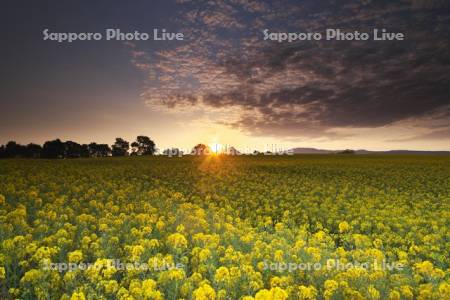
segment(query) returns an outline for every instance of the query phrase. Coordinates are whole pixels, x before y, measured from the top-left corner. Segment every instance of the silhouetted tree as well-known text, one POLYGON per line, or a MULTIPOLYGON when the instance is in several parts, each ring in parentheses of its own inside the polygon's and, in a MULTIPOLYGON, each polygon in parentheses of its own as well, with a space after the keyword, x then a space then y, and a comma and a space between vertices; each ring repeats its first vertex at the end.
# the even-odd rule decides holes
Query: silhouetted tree
POLYGON ((91 157, 106 157, 110 155, 111 153, 111 148, 106 144, 102 144, 92 143, 88 145, 89 149, 89 152, 91 157))
POLYGON ((111 149, 109 145, 107 144, 98 144, 98 146, 99 152, 101 157, 106 157, 111 155, 111 149))
POLYGON ((128 151, 130 147, 129 142, 128 142, 121 138, 116 138, 116 140, 114 144, 112 146, 112 156, 124 156, 128 155, 128 151))
POLYGON ((94 142, 93 142, 88 145, 89 156, 92 157, 97 157, 98 149, 98 144, 94 142))
POLYGON ((6 144, 6 146, 1 146, 0 149, 0 158, 39 158, 42 150, 42 147, 39 145, 31 143, 26 146, 18 144, 13 141, 11 141, 6 144))
POLYGON ((65 149, 65 153, 64 157, 69 158, 78 158, 82 157, 83 153, 83 149, 82 145, 72 141, 67 141, 64 143, 65 149))
POLYGON ((7 156, 6 157, 5 147, 6 146, 2 145, 0 147, 0 158, 6 158, 7 156))
POLYGON ((88 158, 90 155, 89 150, 89 146, 86 144, 82 144, 81 147, 81 157, 86 158, 88 158))
POLYGON ((132 146, 135 153, 139 155, 152 155, 156 152, 155 144, 149 137, 145 136, 137 136, 136 141, 132 143, 132 146))
POLYGON ((134 142, 132 142, 131 145, 131 154, 129 154, 133 156, 138 155, 139 145, 136 141, 134 142))
POLYGON ((355 154, 355 151, 350 149, 345 149, 347 150, 344 150, 340 152, 337 153, 339 154, 355 154))
POLYGON ((25 157, 30 158, 40 158, 43 149, 40 145, 32 143, 31 143, 27 145, 25 149, 25 157))
POLYGON ((212 153, 211 148, 204 144, 198 144, 192 149, 191 154, 194 155, 208 155, 212 153))
MULTIPOLYGON (((72 141, 63 142, 59 139, 48 141, 45 142, 43 146, 37 144, 31 143, 25 146, 19 144, 14 141, 10 141, 5 145, 0 145, 0 158, 13 158, 17 157, 32 158, 47 158, 51 159, 62 158, 99 157, 116 156, 123 156, 127 155, 130 148, 130 143, 121 138, 117 138, 111 149, 109 145, 105 144, 98 144, 94 142, 89 144, 82 144, 72 141)), ((155 144, 148 136, 138 136, 136 141, 131 144, 133 148, 132 155, 152 155, 158 150, 155 148, 155 144)))
POLYGON ((65 146, 63 142, 62 143, 60 139, 55 139, 57 140, 50 141, 46 141, 44 144, 42 152, 42 157, 45 158, 53 159, 58 158, 64 158, 65 154, 65 146))
POLYGON ((19 157, 24 157, 25 151, 25 146, 18 144, 14 141, 11 141, 7 143, 5 147, 5 151, 6 157, 12 158, 19 157))

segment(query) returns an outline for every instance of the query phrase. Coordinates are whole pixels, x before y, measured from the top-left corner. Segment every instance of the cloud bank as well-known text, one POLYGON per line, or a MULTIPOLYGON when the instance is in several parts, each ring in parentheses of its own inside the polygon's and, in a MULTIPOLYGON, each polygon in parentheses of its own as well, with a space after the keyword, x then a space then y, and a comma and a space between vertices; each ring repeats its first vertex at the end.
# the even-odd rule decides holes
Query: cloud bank
MULTIPOLYGON (((176 111, 182 109, 231 109, 241 113, 217 121, 250 134, 292 137, 332 137, 339 134, 335 129, 344 128, 374 128, 393 125, 406 120, 439 119, 442 128, 430 128, 429 133, 417 135, 417 139, 449 138, 450 118, 450 30, 450 4, 444 0, 379 1, 362 0, 358 1, 259 1, 241 0, 219 1, 176 1, 179 9, 172 22, 188 37, 187 41, 168 46, 155 53, 146 53, 136 47, 132 48, 132 63, 147 74, 147 82, 142 96, 148 106, 176 111), (263 30, 268 29, 272 32, 323 32, 328 28, 338 28, 344 31, 370 32, 375 28, 384 28, 392 32, 403 32, 407 38, 403 41, 304 41, 285 43, 263 40, 263 30)), ((419 122, 423 128, 429 125, 419 122)))

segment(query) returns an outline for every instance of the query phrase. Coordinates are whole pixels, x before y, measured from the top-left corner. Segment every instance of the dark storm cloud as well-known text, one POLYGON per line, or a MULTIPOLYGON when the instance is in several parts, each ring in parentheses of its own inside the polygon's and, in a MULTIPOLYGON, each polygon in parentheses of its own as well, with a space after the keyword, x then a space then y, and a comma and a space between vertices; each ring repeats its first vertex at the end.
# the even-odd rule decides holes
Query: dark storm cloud
MULTIPOLYGON (((183 11, 177 21, 189 28, 194 39, 180 47, 161 53, 154 68, 160 73, 155 86, 147 92, 153 96, 148 102, 153 105, 158 103, 173 107, 180 101, 185 105, 202 105, 213 108, 237 107, 242 110, 241 117, 228 125, 259 134, 271 134, 325 136, 338 127, 380 127, 404 120, 437 114, 450 103, 450 4, 446 1, 435 0, 389 1, 253 1, 236 0, 232 1, 208 1, 206 7, 195 1, 181 1, 183 11), (272 32, 324 32, 326 28, 339 28, 347 32, 356 30, 371 33, 374 28, 384 28, 393 32, 403 32, 406 36, 406 41, 305 41, 294 43, 281 43, 263 40, 262 31, 267 28, 272 32), (181 90, 185 96, 180 99, 181 90)), ((450 124, 449 115, 440 116, 445 124, 450 124)))

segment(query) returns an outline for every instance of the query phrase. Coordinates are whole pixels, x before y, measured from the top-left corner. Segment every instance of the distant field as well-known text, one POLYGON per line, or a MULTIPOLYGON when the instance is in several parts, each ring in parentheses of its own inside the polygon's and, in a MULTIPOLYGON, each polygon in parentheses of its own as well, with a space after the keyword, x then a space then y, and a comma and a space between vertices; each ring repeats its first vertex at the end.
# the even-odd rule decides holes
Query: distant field
POLYGON ((450 232, 450 157, 409 156, 299 155, 279 157, 260 156, 220 157, 139 157, 65 160, 0 160, 0 298, 47 299, 332 299, 450 299, 450 232), (126 269, 118 262, 134 266, 126 269))

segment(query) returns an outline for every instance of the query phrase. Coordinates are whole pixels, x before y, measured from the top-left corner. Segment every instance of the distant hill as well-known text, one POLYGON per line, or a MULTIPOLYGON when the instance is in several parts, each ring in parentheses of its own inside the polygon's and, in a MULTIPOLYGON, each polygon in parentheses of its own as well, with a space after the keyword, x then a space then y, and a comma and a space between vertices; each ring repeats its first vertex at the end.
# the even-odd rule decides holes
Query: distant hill
POLYGON ((340 151, 334 150, 327 150, 312 148, 294 148, 292 150, 294 154, 330 154, 335 153, 340 151))
MULTIPOLYGON (((402 155, 406 154, 415 155, 450 155, 450 151, 431 151, 409 150, 399 150, 377 151, 371 151, 363 149, 358 149, 360 150, 355 150, 355 154, 360 154, 358 155, 367 154, 383 154, 402 155)), ((335 154, 340 153, 345 150, 331 150, 311 148, 293 148, 292 150, 294 154, 335 154)))

